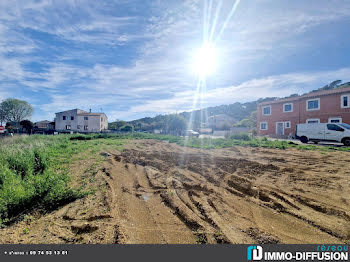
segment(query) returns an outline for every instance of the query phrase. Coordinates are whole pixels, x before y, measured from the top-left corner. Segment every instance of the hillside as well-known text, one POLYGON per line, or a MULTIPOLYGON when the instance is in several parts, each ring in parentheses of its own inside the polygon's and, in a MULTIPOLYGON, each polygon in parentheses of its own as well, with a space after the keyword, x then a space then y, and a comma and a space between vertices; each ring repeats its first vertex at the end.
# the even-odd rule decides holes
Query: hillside
MULTIPOLYGON (((184 120, 188 122, 192 116, 192 122, 195 129, 200 127, 201 119, 205 119, 205 115, 208 117, 221 114, 226 114, 234 118, 235 122, 239 122, 244 119, 248 119, 252 113, 256 111, 257 105, 258 103, 271 100, 276 100, 275 96, 270 98, 266 98, 255 101, 250 102, 242 103, 237 102, 232 104, 205 108, 201 110, 197 110, 189 112, 185 112, 179 113, 176 117, 184 120)), ((111 127, 126 125, 132 125, 136 131, 148 131, 156 129, 164 129, 164 126, 169 126, 168 122, 175 117, 173 113, 168 115, 159 115, 155 117, 147 117, 127 122, 121 121, 110 123, 111 127)))

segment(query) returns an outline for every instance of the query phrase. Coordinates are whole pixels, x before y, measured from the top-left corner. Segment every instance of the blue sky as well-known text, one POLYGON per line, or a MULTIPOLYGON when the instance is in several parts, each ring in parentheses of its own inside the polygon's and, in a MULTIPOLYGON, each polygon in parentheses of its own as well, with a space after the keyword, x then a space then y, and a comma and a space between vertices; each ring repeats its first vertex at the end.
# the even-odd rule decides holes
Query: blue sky
POLYGON ((194 53, 202 45, 206 27, 215 41, 218 52, 217 71, 207 79, 207 91, 203 97, 203 106, 209 106, 250 101, 269 96, 286 96, 293 93, 301 93, 321 87, 334 80, 350 81, 350 1, 321 0, 295 1, 279 0, 240 0, 234 10, 235 0, 170 0, 122 0, 90 1, 80 0, 30 1, 0 0, 0 100, 13 97, 28 101, 34 106, 35 112, 31 120, 53 120, 55 112, 76 108, 97 111, 103 110, 112 122, 117 119, 129 120, 160 114, 178 112, 192 109, 197 80, 191 69, 194 53), (233 15, 228 16, 233 9, 233 15), (214 17, 218 18, 214 24, 214 17))

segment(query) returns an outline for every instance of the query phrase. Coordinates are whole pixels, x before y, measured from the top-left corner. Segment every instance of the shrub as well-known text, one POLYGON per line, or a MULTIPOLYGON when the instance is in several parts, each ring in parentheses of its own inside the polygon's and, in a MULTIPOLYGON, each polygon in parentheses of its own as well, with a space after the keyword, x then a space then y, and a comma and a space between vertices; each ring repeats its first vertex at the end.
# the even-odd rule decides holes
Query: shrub
POLYGON ((234 139, 239 140, 248 141, 252 139, 249 135, 248 133, 240 132, 242 133, 232 134, 230 137, 230 139, 234 139))
POLYGON ((58 153, 52 148, 60 149, 62 153, 67 151, 66 137, 44 137, 30 136, 32 137, 14 138, 8 141, 4 140, 0 147, 1 154, 0 157, 0 224, 10 221, 15 218, 20 214, 34 208, 39 208, 42 210, 48 210, 75 199, 82 196, 82 192, 70 188, 69 181, 69 175, 64 173, 58 173, 51 167, 53 164, 51 159, 54 153, 58 153))
POLYGON ((89 140, 93 139, 93 137, 84 135, 76 135, 78 136, 74 136, 70 137, 70 140, 89 140))

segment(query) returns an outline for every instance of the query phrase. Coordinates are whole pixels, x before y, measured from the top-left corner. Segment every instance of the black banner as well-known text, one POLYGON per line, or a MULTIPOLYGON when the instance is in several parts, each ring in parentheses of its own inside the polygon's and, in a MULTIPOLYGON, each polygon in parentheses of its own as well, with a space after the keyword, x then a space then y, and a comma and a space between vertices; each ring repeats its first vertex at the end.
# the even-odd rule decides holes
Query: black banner
POLYGON ((0 261, 83 261, 87 260, 100 261, 107 259, 114 261, 137 261, 141 262, 150 261, 180 261, 232 261, 236 262, 259 261, 349 261, 349 245, 330 244, 320 245, 286 245, 274 244, 272 245, 0 245, 0 261))

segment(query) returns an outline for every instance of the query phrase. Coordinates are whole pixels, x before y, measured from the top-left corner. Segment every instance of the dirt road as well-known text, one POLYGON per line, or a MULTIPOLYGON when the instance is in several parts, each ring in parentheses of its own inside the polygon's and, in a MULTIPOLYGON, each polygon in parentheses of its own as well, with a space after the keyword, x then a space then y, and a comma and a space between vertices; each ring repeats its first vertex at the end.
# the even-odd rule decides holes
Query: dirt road
POLYGON ((22 222, 0 231, 1 242, 42 243, 168 243, 172 244, 179 243, 350 243, 350 184, 349 153, 304 151, 294 149, 284 150, 238 147, 216 150, 203 150, 187 148, 165 142, 149 140, 131 142, 123 152, 110 150, 95 175, 98 191, 95 195, 72 203, 52 213, 29 222, 22 222), (23 227, 28 227, 28 232, 23 234, 23 227), (5 241, 4 234, 10 234, 5 241))

